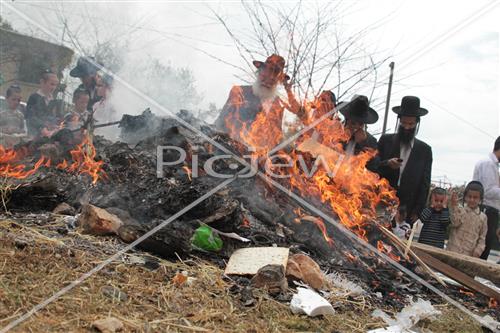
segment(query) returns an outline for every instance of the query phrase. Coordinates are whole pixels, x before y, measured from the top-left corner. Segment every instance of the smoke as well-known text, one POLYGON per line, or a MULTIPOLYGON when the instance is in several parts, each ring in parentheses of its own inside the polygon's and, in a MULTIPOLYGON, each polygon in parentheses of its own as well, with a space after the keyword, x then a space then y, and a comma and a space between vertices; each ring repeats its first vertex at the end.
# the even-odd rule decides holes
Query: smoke
MULTIPOLYGON (((187 68, 175 68, 169 63, 165 64, 158 59, 149 56, 139 59, 133 53, 129 53, 124 59, 122 68, 117 73, 119 77, 157 103, 172 113, 176 113, 181 109, 192 110, 198 106, 202 99, 202 97, 197 91, 195 84, 195 79, 191 71, 187 68)), ((134 92, 127 86, 115 80, 115 84, 109 100, 110 104, 116 111, 117 116, 121 117, 123 114, 135 115, 141 114, 146 108, 150 108, 156 114, 163 116, 168 116, 163 111, 155 107, 143 97, 134 92)))

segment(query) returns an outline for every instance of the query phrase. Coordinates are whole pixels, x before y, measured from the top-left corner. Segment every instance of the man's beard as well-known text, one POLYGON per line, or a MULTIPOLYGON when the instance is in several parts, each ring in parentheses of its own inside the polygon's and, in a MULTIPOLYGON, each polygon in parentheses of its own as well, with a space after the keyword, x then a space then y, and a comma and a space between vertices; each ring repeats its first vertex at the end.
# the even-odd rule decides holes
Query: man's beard
POLYGON ((252 88, 253 93, 262 100, 274 99, 277 95, 277 86, 274 86, 270 88, 262 85, 261 81, 258 78, 253 85, 252 88))
POLYGON ((400 140, 400 142, 406 144, 410 143, 412 139, 414 139, 416 131, 416 127, 408 130, 404 128, 404 127, 400 125, 398 129, 398 136, 400 140))

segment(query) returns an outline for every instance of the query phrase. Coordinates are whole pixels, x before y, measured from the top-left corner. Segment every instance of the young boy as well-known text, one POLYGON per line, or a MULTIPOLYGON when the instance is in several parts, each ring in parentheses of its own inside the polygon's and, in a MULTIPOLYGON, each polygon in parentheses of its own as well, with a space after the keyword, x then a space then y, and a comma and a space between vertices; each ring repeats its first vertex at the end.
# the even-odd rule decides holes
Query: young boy
POLYGON ((11 85, 6 92, 6 104, 0 107, 0 145, 2 145, 6 148, 11 148, 22 140, 27 135, 23 110, 20 104, 21 98, 21 88, 16 85, 11 85))
POLYGON ((484 192, 482 184, 476 181, 472 181, 466 187, 464 193, 464 205, 459 205, 456 193, 452 193, 451 206, 451 225, 450 236, 447 247, 447 250, 475 257, 480 257, 485 247, 485 242, 487 230, 487 218, 485 214, 481 212, 479 206, 483 198, 484 192))
POLYGON ((64 127, 71 130, 75 130, 81 128, 84 123, 89 115, 89 113, 87 110, 87 106, 89 102, 90 96, 87 90, 83 88, 77 88, 73 95, 73 103, 74 105, 72 109, 64 118, 64 127))
POLYGON ((46 131, 52 129, 58 125, 60 121, 57 116, 54 110, 49 108, 49 104, 53 99, 53 94, 59 83, 59 80, 56 74, 49 70, 45 70, 42 74, 40 81, 40 89, 29 97, 26 109, 26 118, 28 133, 31 137, 38 137, 43 136, 46 131))
POLYGON ((393 221, 392 226, 392 230, 395 235, 401 239, 408 239, 409 235, 411 231, 411 226, 407 223, 406 222, 407 213, 406 212, 406 206, 402 205, 398 207, 398 211, 393 221))
POLYGON ((423 225, 418 242, 440 248, 444 248, 444 243, 446 235, 446 230, 450 222, 449 212, 447 206, 447 194, 445 189, 436 186, 431 192, 431 205, 423 210, 420 215, 420 220, 422 221, 423 225))

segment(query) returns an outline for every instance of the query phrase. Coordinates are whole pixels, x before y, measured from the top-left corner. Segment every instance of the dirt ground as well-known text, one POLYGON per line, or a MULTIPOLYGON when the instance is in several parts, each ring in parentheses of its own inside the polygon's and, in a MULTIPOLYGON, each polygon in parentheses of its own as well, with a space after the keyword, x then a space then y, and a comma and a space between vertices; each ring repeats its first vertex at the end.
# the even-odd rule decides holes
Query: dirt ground
MULTIPOLYGON (((144 258, 150 257, 140 252, 132 252, 113 262, 12 330, 12 332, 93 332, 92 322, 109 316, 117 318, 124 323, 124 332, 361 332, 385 326, 381 320, 372 318, 371 313, 376 307, 368 296, 329 298, 336 311, 336 315, 314 318, 292 314, 288 303, 271 297, 264 290, 254 290, 252 304, 242 301, 242 295, 234 290, 232 281, 224 277, 222 269, 208 262, 195 257, 174 262, 154 258, 156 268, 144 263, 144 258), (178 286, 173 279, 180 271, 186 271, 189 277, 194 278, 178 286)), ((0 219, 0 328, 7 324, 97 265, 125 245, 114 237, 95 237, 81 234, 77 231, 63 231, 61 221, 54 219, 49 224, 29 225, 14 219, 0 219)), ((469 317, 449 305, 436 303, 435 307, 444 313, 434 321, 421 321, 420 327, 431 332, 482 332, 480 326, 469 317)))

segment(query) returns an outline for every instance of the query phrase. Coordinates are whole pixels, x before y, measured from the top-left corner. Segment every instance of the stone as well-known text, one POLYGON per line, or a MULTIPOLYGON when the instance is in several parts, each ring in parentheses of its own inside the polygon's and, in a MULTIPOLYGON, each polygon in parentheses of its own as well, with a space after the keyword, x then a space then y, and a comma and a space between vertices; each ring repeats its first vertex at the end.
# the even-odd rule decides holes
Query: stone
POLYGON ((310 286, 315 289, 321 289, 325 282, 325 277, 318 264, 306 255, 302 254, 294 254, 289 257, 287 266, 286 275, 289 278, 298 280, 302 281, 310 286))
POLYGON ((80 215, 78 219, 78 225, 83 228, 84 233, 96 235, 112 235, 118 233, 118 229, 122 226, 123 222, 119 218, 119 217, 106 211, 106 210, 89 204, 84 206, 80 215))
POLYGON ((281 292, 285 292, 288 287, 287 281, 285 277, 285 268, 281 265, 276 265, 272 264, 270 265, 266 265, 258 270, 257 274, 251 279, 251 285, 256 288, 264 288, 268 290, 272 294, 281 292))
POLYGON ((104 286, 101 290, 102 293, 106 296, 113 299, 123 302, 127 301, 128 297, 128 295, 124 292, 117 288, 110 286, 104 286))
POLYGON ((66 203, 61 203, 52 211, 54 214, 65 215, 75 215, 76 213, 75 209, 73 207, 66 203))
POLYGON ((112 333, 117 332, 122 330, 124 326, 122 322, 118 319, 113 317, 107 317, 109 318, 101 319, 97 320, 92 323, 92 327, 96 328, 99 331, 103 333, 112 333))

